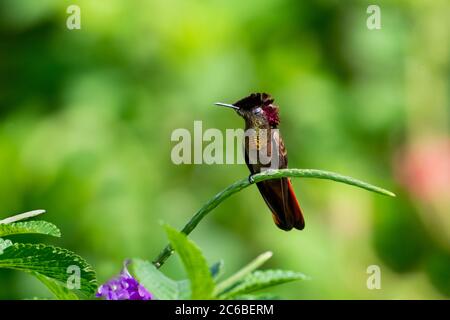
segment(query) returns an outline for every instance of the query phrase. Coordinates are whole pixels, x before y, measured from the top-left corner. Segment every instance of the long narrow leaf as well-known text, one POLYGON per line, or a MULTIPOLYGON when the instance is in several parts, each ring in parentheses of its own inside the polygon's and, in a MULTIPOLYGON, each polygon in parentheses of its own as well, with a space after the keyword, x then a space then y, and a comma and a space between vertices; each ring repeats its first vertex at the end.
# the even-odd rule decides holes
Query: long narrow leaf
POLYGON ((284 283, 299 280, 306 280, 307 278, 304 274, 296 272, 291 271, 277 270, 267 270, 263 271, 256 271, 247 276, 242 282, 231 290, 219 296, 219 298, 223 299, 227 299, 254 292, 255 291, 263 289, 284 283))
POLYGON ((190 281, 191 297, 193 299, 208 299, 212 298, 214 287, 215 285, 207 263, 199 248, 189 239, 188 239, 186 235, 179 232, 175 229, 167 225, 165 227, 170 243, 179 255, 187 273, 190 281))
MULTIPOLYGON (((350 185, 387 196, 395 197, 395 194, 387 190, 370 184, 353 178, 332 172, 313 169, 281 169, 277 170, 267 170, 261 173, 256 174, 252 176, 255 183, 267 180, 288 177, 292 177, 313 178, 330 180, 350 185)), ((191 233, 196 227, 200 221, 221 203, 232 195, 252 185, 247 178, 236 182, 217 194, 211 199, 199 210, 195 214, 182 229, 182 232, 187 235, 191 233)), ((169 244, 161 252, 154 261, 155 266, 159 268, 172 254, 172 248, 169 244)))
POLYGON ((268 260, 272 257, 272 252, 269 251, 262 254, 257 257, 247 265, 230 277, 218 284, 215 290, 215 294, 217 295, 221 293, 227 289, 232 287, 240 281, 246 276, 264 264, 268 260))

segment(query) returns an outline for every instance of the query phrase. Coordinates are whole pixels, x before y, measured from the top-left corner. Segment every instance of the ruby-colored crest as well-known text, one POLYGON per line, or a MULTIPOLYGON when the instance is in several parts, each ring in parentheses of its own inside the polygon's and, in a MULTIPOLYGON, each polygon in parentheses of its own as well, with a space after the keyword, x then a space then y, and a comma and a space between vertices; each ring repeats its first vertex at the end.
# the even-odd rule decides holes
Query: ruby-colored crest
POLYGON ((265 93, 252 93, 252 94, 234 103, 234 105, 242 109, 247 110, 252 109, 256 107, 260 107, 262 108, 267 119, 269 123, 272 127, 276 127, 280 121, 278 111, 278 107, 274 104, 274 99, 269 94, 265 93))
POLYGON ((278 108, 271 106, 273 105, 269 105, 267 106, 263 106, 262 108, 266 117, 268 121, 271 126, 278 126, 279 122, 280 122, 279 117, 278 108))

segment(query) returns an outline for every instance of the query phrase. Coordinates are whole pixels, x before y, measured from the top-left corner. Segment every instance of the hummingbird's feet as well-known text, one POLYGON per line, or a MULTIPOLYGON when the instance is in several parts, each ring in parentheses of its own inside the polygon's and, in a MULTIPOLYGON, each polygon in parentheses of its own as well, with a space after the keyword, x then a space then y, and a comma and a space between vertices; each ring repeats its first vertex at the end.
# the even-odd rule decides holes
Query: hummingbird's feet
POLYGON ((255 182, 253 178, 253 174, 250 174, 248 178, 248 180, 250 184, 254 184, 255 182))

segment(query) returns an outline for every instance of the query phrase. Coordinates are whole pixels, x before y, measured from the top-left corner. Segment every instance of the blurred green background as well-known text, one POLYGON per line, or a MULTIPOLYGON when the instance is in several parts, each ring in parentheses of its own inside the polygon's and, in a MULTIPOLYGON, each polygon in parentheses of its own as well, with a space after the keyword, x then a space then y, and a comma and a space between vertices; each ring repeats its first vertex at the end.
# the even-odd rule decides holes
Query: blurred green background
MULTIPOLYGON (((255 186, 239 193, 220 206, 191 234, 211 263, 224 258, 228 275, 265 250, 275 252, 267 267, 298 270, 312 277, 311 281, 279 286, 274 292, 288 299, 390 299, 449 298, 450 292, 450 162, 449 107, 450 5, 448 1, 362 1, 232 0, 194 1, 170 0, 122 1, 0 0, 0 218, 34 209, 47 209, 44 219, 59 225, 64 236, 60 239, 26 236, 20 240, 49 242, 77 252, 94 265, 101 283, 119 272, 123 260, 129 257, 154 258, 167 241, 159 222, 164 221, 179 228, 214 194, 249 173, 245 165, 174 165, 170 160, 172 130, 179 128, 193 129, 193 120, 203 120, 203 128, 243 128, 243 122, 234 113, 211 106, 216 101, 233 102, 252 92, 269 92, 275 97, 281 112, 281 128, 289 154, 289 167, 334 170, 390 189, 399 195, 395 200, 332 182, 295 179, 293 183, 307 220, 304 232, 278 230, 255 186), (366 26, 368 4, 380 5, 382 29, 370 31, 366 26), (66 29, 67 8, 72 3, 81 7, 81 30, 66 29), (368 290, 366 268, 371 265, 380 265, 382 290, 368 290)), ((51 296, 42 285, 24 273, 0 270, 0 299, 51 296)), ((176 279, 185 276, 178 258, 171 258, 163 269, 176 279)))

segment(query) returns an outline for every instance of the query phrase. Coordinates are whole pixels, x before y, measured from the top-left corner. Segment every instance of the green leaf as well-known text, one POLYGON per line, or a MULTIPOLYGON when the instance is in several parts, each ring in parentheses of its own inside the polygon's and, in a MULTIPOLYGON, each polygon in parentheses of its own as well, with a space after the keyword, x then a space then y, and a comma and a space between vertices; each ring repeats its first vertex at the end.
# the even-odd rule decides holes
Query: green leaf
POLYGON ((160 271, 150 262, 139 259, 132 259, 133 262, 129 268, 133 275, 139 282, 141 284, 159 300, 184 300, 189 299, 191 295, 190 284, 189 280, 176 281, 169 278, 160 271))
POLYGON ((304 274, 296 272, 291 271, 277 270, 266 270, 264 271, 256 271, 250 274, 244 278, 242 282, 234 287, 230 290, 226 292, 219 296, 219 298, 224 299, 228 299, 253 292, 259 290, 269 287, 293 281, 300 280, 306 280, 307 278, 304 274))
POLYGON ((260 173, 252 176, 255 183, 266 180, 271 179, 285 177, 298 177, 311 178, 331 180, 367 190, 369 191, 387 196, 393 197, 397 196, 393 192, 357 179, 352 177, 346 176, 333 172, 321 170, 313 169, 280 169, 278 170, 267 170, 260 173))
POLYGON ((211 299, 213 295, 213 291, 215 285, 206 261, 200 250, 195 243, 188 239, 186 235, 167 225, 166 224, 165 228, 170 242, 175 251, 179 254, 189 278, 191 287, 191 299, 211 299))
POLYGON ((141 284, 151 293, 158 299, 163 300, 174 300, 179 298, 179 291, 178 287, 177 282, 171 279, 166 276, 160 271, 150 262, 139 259, 133 259, 130 266, 130 270, 139 282, 141 284))
MULTIPOLYGON (((210 212, 221 204, 225 200, 234 194, 248 187, 260 182, 272 179, 277 179, 285 177, 290 177, 313 178, 330 180, 350 185, 387 196, 395 197, 395 194, 387 190, 353 178, 332 172, 313 169, 279 169, 275 170, 266 170, 260 173, 252 175, 254 183, 251 183, 247 177, 246 178, 236 182, 217 194, 201 207, 188 222, 181 231, 188 236, 197 226, 210 212)), ((163 265, 166 260, 170 257, 173 252, 172 248, 169 244, 159 254, 153 262, 159 267, 163 265)))
POLYGON ((68 289, 66 286, 62 286, 61 284, 54 280, 44 276, 38 273, 33 273, 33 275, 43 283, 54 295, 58 300, 79 300, 79 299, 78 295, 74 292, 68 289))
POLYGON ((79 256, 68 250, 48 245, 38 244, 28 244, 16 243, 3 250, 3 254, 0 255, 0 268, 5 268, 19 270, 32 273, 36 273, 47 277, 57 281, 65 286, 74 274, 70 272, 70 268, 79 267, 80 273, 80 286, 79 291, 89 296, 94 293, 97 287, 96 275, 91 266, 83 259, 79 256))
POLYGON ((230 288, 234 286, 239 282, 246 276, 261 266, 272 257, 272 252, 268 251, 257 257, 247 265, 231 276, 218 284, 215 289, 215 296, 222 294, 230 288))
POLYGON ((10 240, 5 240, 1 238, 0 239, 0 254, 2 254, 4 249, 5 249, 13 244, 10 240))
POLYGON ((61 232, 54 224, 44 221, 28 221, 26 222, 19 222, 7 224, 0 224, 0 237, 9 235, 20 234, 44 234, 57 237, 61 237, 61 232))

